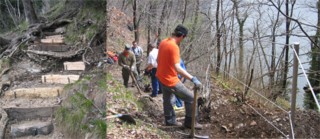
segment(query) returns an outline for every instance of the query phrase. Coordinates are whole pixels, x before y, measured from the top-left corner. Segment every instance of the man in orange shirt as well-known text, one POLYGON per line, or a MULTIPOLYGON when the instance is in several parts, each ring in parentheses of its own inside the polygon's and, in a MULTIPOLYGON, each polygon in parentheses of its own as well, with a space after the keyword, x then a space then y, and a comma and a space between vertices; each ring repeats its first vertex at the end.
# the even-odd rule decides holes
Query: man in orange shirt
MULTIPOLYGON (((172 34, 172 36, 166 39, 162 40, 159 46, 158 59, 158 66, 157 70, 156 75, 161 84, 163 96, 163 103, 165 119, 165 124, 168 126, 178 126, 182 123, 177 122, 175 112, 173 106, 175 99, 174 94, 185 102, 185 109, 186 113, 185 117, 184 126, 191 129, 192 117, 192 106, 194 98, 194 94, 189 90, 183 84, 178 77, 178 74, 190 80, 194 83, 197 88, 201 87, 201 82, 194 76, 190 74, 180 66, 180 56, 179 43, 186 37, 188 33, 188 29, 182 25, 178 25, 172 34)), ((197 129, 201 129, 203 126, 196 122, 194 127, 197 129)))

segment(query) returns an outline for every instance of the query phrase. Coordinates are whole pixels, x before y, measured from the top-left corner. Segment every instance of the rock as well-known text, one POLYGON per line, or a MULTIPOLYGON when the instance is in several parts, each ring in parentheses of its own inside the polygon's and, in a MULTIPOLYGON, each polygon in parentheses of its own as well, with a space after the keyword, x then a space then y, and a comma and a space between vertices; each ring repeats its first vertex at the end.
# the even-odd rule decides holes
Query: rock
POLYGON ((232 130, 228 129, 225 125, 222 125, 222 128, 225 129, 226 132, 230 132, 232 130))
POLYGON ((253 121, 249 124, 252 126, 254 126, 258 124, 254 121, 253 121))
POLYGON ((34 136, 39 134, 40 135, 46 135, 50 134, 53 130, 53 124, 50 122, 32 121, 21 124, 15 124, 11 125, 11 130, 10 132, 13 137, 18 137, 32 135, 34 136))
POLYGON ((238 129, 244 126, 244 125, 245 124, 241 123, 239 124, 234 128, 238 129))

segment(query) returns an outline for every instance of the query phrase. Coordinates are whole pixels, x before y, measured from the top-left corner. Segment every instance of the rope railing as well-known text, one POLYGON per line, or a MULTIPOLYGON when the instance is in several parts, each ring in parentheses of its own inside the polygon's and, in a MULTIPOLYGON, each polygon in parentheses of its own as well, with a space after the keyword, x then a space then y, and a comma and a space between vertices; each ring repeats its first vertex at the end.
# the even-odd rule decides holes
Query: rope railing
POLYGON ((286 134, 282 131, 269 120, 264 116, 257 110, 252 106, 250 104, 246 104, 252 109, 266 121, 278 131, 285 137, 288 138, 288 135, 286 134))
POLYGON ((256 90, 252 88, 246 84, 235 77, 229 73, 225 72, 227 71, 222 71, 225 73, 229 75, 229 77, 231 77, 246 87, 247 87, 251 90, 256 94, 263 98, 272 104, 277 107, 281 110, 285 112, 287 112, 285 109, 275 103, 264 96, 256 91, 256 90))
MULTIPOLYGON (((287 135, 277 127, 269 120, 265 117, 257 110, 252 106, 250 104, 246 104, 252 109, 266 121, 271 125, 285 137, 288 138, 295 138, 294 131, 294 125, 293 121, 294 113, 294 111, 291 107, 291 111, 287 111, 283 108, 267 98, 263 95, 259 93, 254 89, 250 87, 245 83, 236 78, 235 76, 230 73, 227 73, 226 71, 222 71, 230 77, 246 87, 247 87, 255 94, 256 94, 281 110, 288 114, 290 127, 290 135, 291 136, 287 135), (293 112, 291 112, 292 110, 293 112)), ((296 57, 299 64, 300 69, 302 70, 303 74, 307 81, 308 85, 309 86, 313 97, 319 111, 320 111, 320 108, 319 103, 314 91, 308 78, 305 70, 301 62, 301 58, 300 60, 299 55, 297 52, 293 47, 293 45, 288 45, 293 49, 294 57, 296 57)), ((229 90, 233 92, 234 91, 229 88, 229 90)), ((216 65, 213 66, 217 67, 216 65)), ((295 103, 292 104, 295 105, 295 103)))
POLYGON ((291 112, 288 112, 289 119, 290 127, 292 135, 291 134, 292 137, 290 138, 294 139, 295 137, 294 130, 293 123, 291 115, 291 112))
MULTIPOLYGON (((229 75, 229 77, 231 77, 240 83, 247 87, 251 90, 256 94, 267 100, 269 102, 280 109, 281 110, 285 112, 286 113, 291 113, 287 111, 280 106, 275 103, 259 93, 254 89, 250 87, 235 77, 231 74, 224 71, 223 72, 229 75)), ((246 104, 252 109, 259 115, 268 123, 278 131, 285 137, 288 138, 288 135, 287 135, 282 131, 275 125, 269 120, 259 112, 257 111, 259 110, 257 110, 249 104, 246 104)), ((234 91, 229 88, 228 89, 234 93, 235 93, 234 91)), ((291 126, 292 129, 291 129, 293 132, 293 127, 291 126)))
MULTIPOLYGON (((293 49, 293 51, 295 55, 296 56, 299 63, 299 67, 300 66, 304 76, 305 77, 309 87, 310 87, 311 92, 314 99, 316 103, 318 109, 320 112, 320 108, 319 103, 316 96, 312 86, 311 85, 311 84, 308 78, 304 68, 302 64, 298 54, 297 53, 295 49, 293 49)), ((290 45, 291 48, 294 48, 292 47, 294 46, 290 45)))

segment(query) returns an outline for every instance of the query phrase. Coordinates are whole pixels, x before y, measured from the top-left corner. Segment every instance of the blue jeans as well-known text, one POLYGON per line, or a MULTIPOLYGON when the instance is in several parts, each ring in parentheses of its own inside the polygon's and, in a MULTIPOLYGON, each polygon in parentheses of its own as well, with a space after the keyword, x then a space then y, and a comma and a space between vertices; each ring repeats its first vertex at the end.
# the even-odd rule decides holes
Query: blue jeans
POLYGON ((179 98, 176 96, 175 95, 176 99, 176 103, 175 101, 177 107, 182 107, 183 105, 183 101, 179 98))
MULTIPOLYGON (((175 87, 168 87, 162 84, 161 85, 162 90, 163 94, 163 106, 165 118, 165 123, 173 124, 176 123, 176 116, 173 106, 175 103, 176 99, 174 95, 178 96, 180 99, 184 101, 185 105, 185 116, 188 117, 192 117, 192 105, 194 100, 194 96, 193 92, 192 92, 186 88, 182 82, 178 82, 175 87)), ((196 116, 198 112, 196 109, 196 116)))
POLYGON ((152 87, 152 95, 157 96, 158 95, 159 85, 160 85, 158 80, 156 76, 156 73, 157 69, 156 68, 152 68, 151 73, 152 87))

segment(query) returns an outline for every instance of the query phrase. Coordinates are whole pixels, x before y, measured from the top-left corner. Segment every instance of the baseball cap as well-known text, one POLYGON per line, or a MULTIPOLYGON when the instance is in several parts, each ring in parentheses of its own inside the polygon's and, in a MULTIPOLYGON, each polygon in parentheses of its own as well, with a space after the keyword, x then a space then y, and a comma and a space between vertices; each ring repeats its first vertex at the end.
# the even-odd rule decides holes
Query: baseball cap
POLYGON ((184 26, 180 24, 175 28, 174 32, 177 34, 182 34, 186 36, 188 33, 188 29, 184 26))
POLYGON ((132 47, 128 44, 125 44, 125 50, 130 50, 131 48, 132 47))

